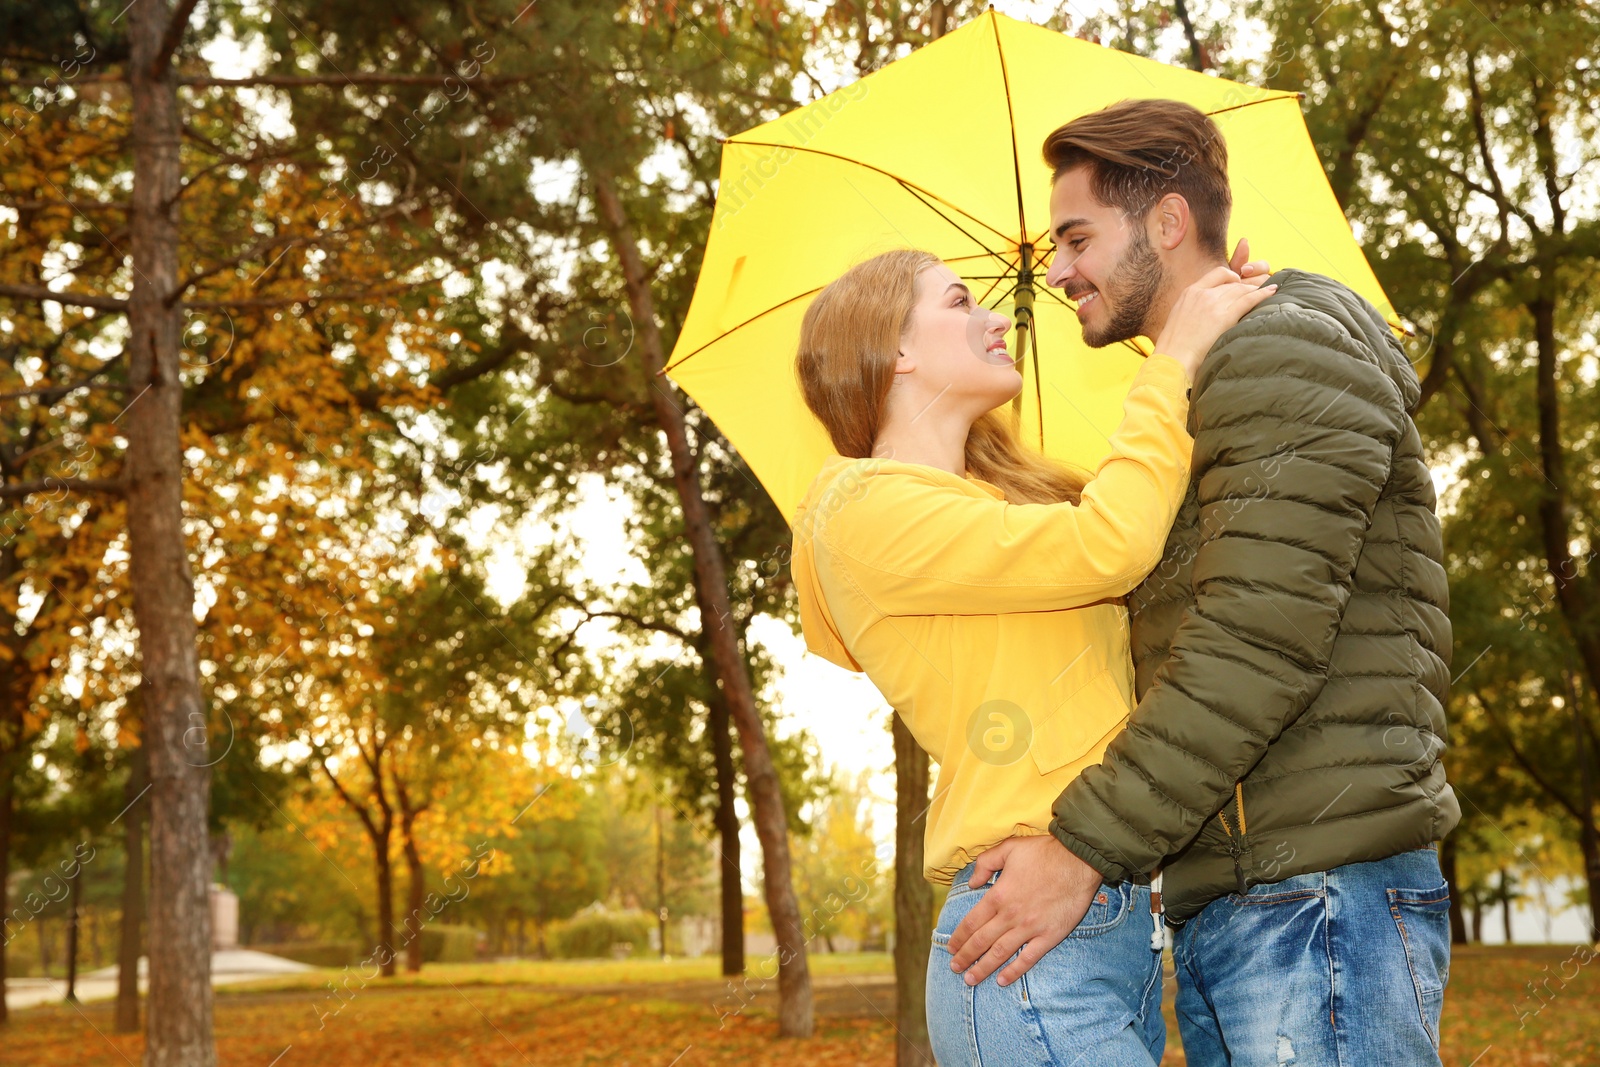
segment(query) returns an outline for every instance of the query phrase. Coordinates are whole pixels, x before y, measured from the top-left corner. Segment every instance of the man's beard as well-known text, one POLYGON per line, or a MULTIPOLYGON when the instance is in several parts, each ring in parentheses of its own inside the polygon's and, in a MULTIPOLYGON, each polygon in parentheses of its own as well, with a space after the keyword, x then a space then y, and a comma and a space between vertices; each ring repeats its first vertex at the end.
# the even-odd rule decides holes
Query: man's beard
POLYGON ((1132 242, 1101 291, 1101 302, 1108 302, 1111 318, 1099 327, 1084 325, 1083 339, 1089 347, 1098 348, 1128 340, 1143 334, 1150 309, 1158 297, 1164 281, 1164 273, 1159 258, 1153 250, 1142 227, 1135 227, 1132 242))

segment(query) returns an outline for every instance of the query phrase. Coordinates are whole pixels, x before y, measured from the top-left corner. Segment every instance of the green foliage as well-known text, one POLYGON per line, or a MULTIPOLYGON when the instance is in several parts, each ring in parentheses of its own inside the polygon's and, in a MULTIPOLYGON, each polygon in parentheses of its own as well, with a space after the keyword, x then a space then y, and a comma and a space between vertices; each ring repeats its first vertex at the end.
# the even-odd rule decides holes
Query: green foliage
POLYGON ((872 795, 868 787, 869 771, 852 776, 835 769, 829 794, 817 803, 810 834, 794 843, 795 884, 805 932, 831 946, 835 935, 852 938, 858 946, 883 949, 886 932, 893 926, 893 857, 880 858, 873 838, 872 795))
POLYGON ((477 929, 469 926, 432 923, 421 930, 423 960, 427 962, 461 963, 474 961, 478 955, 477 950, 481 934, 477 929))
POLYGON ((341 968, 358 965, 370 952, 370 948, 355 940, 339 940, 335 941, 298 941, 254 944, 248 947, 254 950, 317 967, 328 968, 341 968))
POLYGON ((626 945, 628 954, 641 954, 649 949, 650 931, 656 927, 656 918, 646 913, 635 910, 619 911, 585 910, 568 919, 552 924, 546 935, 551 956, 564 959, 587 958, 609 958, 624 950, 620 947, 626 945))

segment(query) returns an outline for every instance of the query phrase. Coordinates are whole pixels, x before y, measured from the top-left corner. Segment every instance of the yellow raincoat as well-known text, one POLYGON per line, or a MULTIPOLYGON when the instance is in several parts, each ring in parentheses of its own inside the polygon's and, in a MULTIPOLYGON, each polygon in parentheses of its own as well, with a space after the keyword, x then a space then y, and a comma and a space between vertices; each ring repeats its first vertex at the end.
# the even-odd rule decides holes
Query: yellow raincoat
POLYGON ((925 877, 945 885, 978 853, 1010 836, 1047 833, 1052 802, 1083 768, 1096 763, 1132 710, 1133 674, 1124 596, 1156 565, 1187 485, 1192 439, 1186 429, 1188 380, 1178 360, 1156 353, 1141 365, 1124 405, 1124 417, 1080 504, 1010 504, 996 485, 923 464, 832 455, 811 486, 794 518, 792 563, 807 648, 835 663, 868 676, 939 767, 925 833, 925 877))

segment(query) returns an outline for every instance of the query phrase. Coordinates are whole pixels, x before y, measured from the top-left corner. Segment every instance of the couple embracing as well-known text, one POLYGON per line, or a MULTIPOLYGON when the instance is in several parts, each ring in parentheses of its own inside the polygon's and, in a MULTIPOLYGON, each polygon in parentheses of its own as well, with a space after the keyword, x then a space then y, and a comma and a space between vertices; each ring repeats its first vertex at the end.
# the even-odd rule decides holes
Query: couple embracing
POLYGON ((1209 117, 1174 100, 1126 101, 1061 126, 1045 141, 1055 251, 1045 281, 1073 301, 1089 347, 1147 336, 1155 347, 1134 378, 1106 458, 1090 473, 1024 449, 1003 409, 1022 386, 1005 341, 1010 319, 981 307, 951 269, 926 252, 894 250, 855 266, 820 292, 805 315, 796 369, 804 395, 835 447, 794 518, 793 565, 808 648, 871 679, 939 767, 925 832, 926 877, 950 887, 933 935, 926 990, 930 1041, 940 1064, 1151 1066, 1163 1057, 1162 948, 1171 930, 1179 1028, 1190 1067, 1404 1067, 1439 1064, 1439 1023, 1449 958, 1449 898, 1435 846, 1460 817, 1440 761, 1451 637, 1435 492, 1410 410, 1420 394, 1417 377, 1378 311, 1340 282, 1229 256, 1226 144, 1209 117))

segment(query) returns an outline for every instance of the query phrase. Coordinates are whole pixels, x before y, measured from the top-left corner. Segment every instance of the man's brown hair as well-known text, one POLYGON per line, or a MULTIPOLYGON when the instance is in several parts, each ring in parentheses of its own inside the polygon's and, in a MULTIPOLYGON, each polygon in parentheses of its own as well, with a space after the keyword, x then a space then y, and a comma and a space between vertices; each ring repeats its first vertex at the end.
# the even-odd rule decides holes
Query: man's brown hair
POLYGON ((1226 241, 1231 202, 1225 141, 1215 123, 1196 107, 1170 99, 1126 100, 1070 121, 1049 134, 1043 146, 1044 161, 1053 169, 1053 181, 1080 165, 1090 167, 1090 189, 1098 201, 1141 219, 1157 201, 1171 193, 1182 195, 1190 207, 1202 251, 1226 261, 1226 241))

